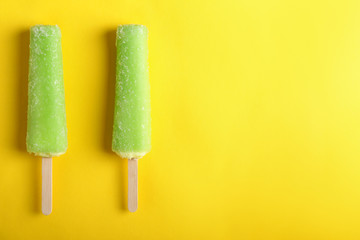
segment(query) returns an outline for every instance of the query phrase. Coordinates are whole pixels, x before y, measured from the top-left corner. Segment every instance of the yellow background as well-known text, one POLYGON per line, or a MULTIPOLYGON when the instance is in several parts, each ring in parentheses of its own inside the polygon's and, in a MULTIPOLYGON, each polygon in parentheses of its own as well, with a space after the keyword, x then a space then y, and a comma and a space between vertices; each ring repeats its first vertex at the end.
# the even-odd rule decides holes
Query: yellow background
POLYGON ((287 239, 360 239, 359 217, 360 211, 360 0, 304 0, 300 1, 274 0, 189 0, 165 1, 95 0, 89 1, 1 0, 0 13, 0 240, 21 239, 147 239, 250 239, 254 240, 287 239), (41 187, 41 159, 28 154, 25 150, 29 27, 35 24, 58 24, 62 31, 62 39, 69 147, 66 154, 54 159, 54 189, 53 212, 50 216, 43 216, 40 209, 41 187), (127 186, 127 163, 111 152, 111 139, 114 93, 115 59, 114 34, 117 24, 144 23, 149 29, 150 71, 152 114, 152 151, 139 161, 139 210, 133 215, 126 210, 127 186))

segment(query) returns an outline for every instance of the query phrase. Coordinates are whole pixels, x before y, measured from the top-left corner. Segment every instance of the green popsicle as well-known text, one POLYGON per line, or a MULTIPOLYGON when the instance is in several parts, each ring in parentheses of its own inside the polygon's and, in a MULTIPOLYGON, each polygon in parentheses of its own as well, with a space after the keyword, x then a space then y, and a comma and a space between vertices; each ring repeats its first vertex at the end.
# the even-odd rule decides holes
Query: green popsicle
POLYGON ((122 157, 128 159, 128 208, 131 212, 135 212, 137 208, 138 198, 137 189, 138 185, 137 176, 137 172, 138 159, 142 157, 151 150, 151 139, 150 96, 150 91, 148 65, 148 31, 146 27, 141 25, 122 25, 117 28, 116 44, 117 48, 116 71, 115 104, 112 145, 112 150, 122 157))
POLYGON ((30 46, 29 69, 28 98, 28 118, 27 135, 26 139, 28 152, 33 153, 38 156, 42 156, 42 213, 48 216, 52 210, 52 157, 61 155, 67 150, 67 135, 65 107, 61 43, 61 34, 58 26, 41 25, 37 25, 30 28, 30 46))
POLYGON ((112 147, 113 151, 122 157, 129 159, 137 159, 142 157, 150 151, 151 145, 150 132, 151 134, 150 103, 150 91, 148 65, 148 46, 147 42, 148 36, 148 31, 146 27, 142 25, 122 25, 117 28, 116 44, 117 48, 116 71, 115 102, 112 147))
POLYGON ((65 108, 64 89, 62 63, 61 34, 59 26, 37 25, 30 28, 30 51, 29 68, 28 103, 27 145, 28 152, 33 153, 38 156, 47 157, 58 156, 66 152, 67 146, 67 134, 65 108))

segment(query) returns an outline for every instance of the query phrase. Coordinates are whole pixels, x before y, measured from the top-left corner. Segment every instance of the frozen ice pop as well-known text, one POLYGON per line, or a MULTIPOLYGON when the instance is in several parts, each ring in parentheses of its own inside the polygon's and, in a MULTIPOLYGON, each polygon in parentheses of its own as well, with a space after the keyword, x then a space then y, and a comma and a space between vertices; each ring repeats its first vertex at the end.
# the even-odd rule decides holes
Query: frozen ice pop
POLYGON ((61 34, 59 26, 41 25, 36 25, 30 28, 30 48, 28 90, 28 111, 27 134, 26 143, 27 141, 27 151, 36 155, 43 157, 42 162, 43 185, 42 192, 42 210, 45 215, 50 214, 52 209, 52 185, 51 181, 52 177, 52 157, 61 155, 66 152, 67 146, 67 134, 65 108, 64 89, 62 63, 61 34))
POLYGON ((30 48, 29 71, 28 100, 28 117, 27 140, 27 151, 39 156, 46 157, 58 156, 66 152, 67 146, 67 135, 65 109, 64 88, 62 62, 61 39, 60 27, 56 26, 50 26, 36 25, 31 28, 30 33, 30 48))
POLYGON ((146 27, 142 25, 132 25, 122 25, 117 28, 116 41, 117 52, 116 65, 115 105, 114 116, 112 146, 113 151, 123 158, 128 158, 128 164, 129 185, 128 192, 128 206, 130 211, 136 211, 137 207, 137 160, 150 151, 151 144, 150 92, 148 62, 148 31, 146 27))

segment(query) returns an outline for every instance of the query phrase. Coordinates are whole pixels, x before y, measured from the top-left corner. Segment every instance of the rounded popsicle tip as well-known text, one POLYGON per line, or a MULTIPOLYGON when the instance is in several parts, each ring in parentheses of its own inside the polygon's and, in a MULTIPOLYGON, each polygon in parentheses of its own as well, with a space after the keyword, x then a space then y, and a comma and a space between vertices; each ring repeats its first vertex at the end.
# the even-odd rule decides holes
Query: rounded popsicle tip
POLYGON ((127 24, 123 25, 119 25, 117 28, 116 38, 119 39, 125 39, 130 36, 135 34, 136 36, 143 35, 146 37, 148 33, 148 30, 146 26, 145 25, 135 24, 127 24))
POLYGON ((31 29, 36 28, 58 28, 59 30, 59 26, 57 24, 53 25, 49 24, 38 24, 31 26, 30 30, 31 29))
POLYGON ((47 37, 57 35, 61 35, 61 33, 60 29, 58 25, 43 25, 37 24, 39 25, 35 25, 31 27, 30 26, 30 31, 34 36, 35 37, 45 36, 47 37))
POLYGON ((142 28, 146 29, 148 28, 144 25, 140 24, 122 24, 117 26, 119 27, 117 28, 142 28))

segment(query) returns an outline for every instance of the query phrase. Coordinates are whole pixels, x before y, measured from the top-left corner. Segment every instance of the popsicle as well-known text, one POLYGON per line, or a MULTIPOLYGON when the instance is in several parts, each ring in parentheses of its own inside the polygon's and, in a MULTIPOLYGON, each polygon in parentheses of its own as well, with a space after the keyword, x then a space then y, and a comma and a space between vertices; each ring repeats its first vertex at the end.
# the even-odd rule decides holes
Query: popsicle
POLYGON ((52 210, 52 157, 58 156, 66 152, 67 148, 67 134, 63 75, 61 41, 61 34, 60 29, 57 25, 53 26, 49 25, 36 25, 30 28, 30 46, 29 67, 28 90, 28 105, 27 128, 27 135, 26 139, 27 147, 27 151, 36 155, 42 157, 42 213, 48 216, 52 210))
POLYGON ((137 174, 138 160, 151 150, 151 128, 150 105, 150 90, 148 64, 148 31, 145 26, 131 24, 129 25, 122 25, 117 28, 116 41, 117 54, 116 63, 115 105, 114 110, 113 136, 112 139, 112 150, 123 158, 128 159, 128 210, 134 213, 137 209, 138 198, 137 189, 137 174))

